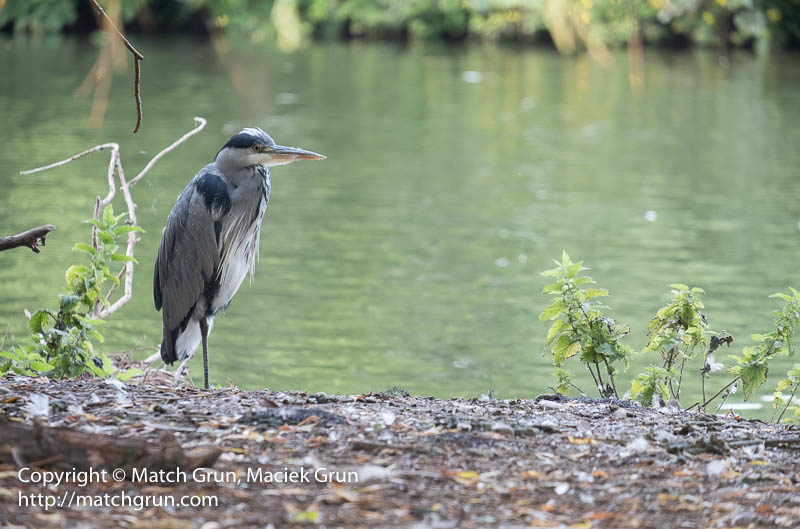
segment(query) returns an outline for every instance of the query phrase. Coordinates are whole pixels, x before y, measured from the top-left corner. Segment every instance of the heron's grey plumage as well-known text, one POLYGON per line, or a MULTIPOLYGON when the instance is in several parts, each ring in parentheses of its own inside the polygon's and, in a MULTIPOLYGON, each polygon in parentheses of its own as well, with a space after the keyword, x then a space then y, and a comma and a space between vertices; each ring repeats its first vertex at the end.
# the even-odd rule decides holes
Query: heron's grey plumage
POLYGON ((279 146, 261 129, 248 128, 231 138, 218 153, 214 162, 205 166, 184 189, 168 218, 159 248, 154 271, 154 298, 156 309, 162 311, 163 326, 162 359, 168 363, 186 358, 193 353, 202 340, 201 320, 205 320, 210 330, 217 312, 227 307, 247 274, 253 274, 258 251, 261 226, 269 199, 271 183, 268 165, 279 165, 300 158, 324 158, 309 151, 279 146))

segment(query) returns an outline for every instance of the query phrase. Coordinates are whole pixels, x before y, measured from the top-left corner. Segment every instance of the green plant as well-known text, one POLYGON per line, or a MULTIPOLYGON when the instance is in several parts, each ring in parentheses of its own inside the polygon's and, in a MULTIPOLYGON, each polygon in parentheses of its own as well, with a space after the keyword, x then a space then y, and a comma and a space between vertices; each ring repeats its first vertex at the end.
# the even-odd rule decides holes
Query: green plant
POLYGON ((670 285, 673 299, 660 309, 650 323, 648 330, 648 341, 641 353, 659 352, 661 359, 660 367, 651 364, 647 371, 634 380, 631 387, 631 396, 645 405, 650 405, 654 395, 659 394, 664 402, 671 398, 679 401, 684 370, 686 362, 696 357, 696 347, 708 344, 708 323, 701 311, 704 306, 699 296, 705 292, 700 288, 677 283, 670 285))
POLYGON ((89 265, 75 264, 67 269, 65 276, 67 286, 66 293, 58 295, 59 305, 58 310, 39 309, 31 316, 29 324, 31 335, 23 344, 12 347, 9 351, 0 352, 0 357, 6 360, 0 364, 0 374, 11 371, 21 374, 31 374, 42 373, 54 378, 77 377, 86 373, 100 377, 106 377, 114 373, 114 368, 106 354, 96 351, 93 342, 103 343, 103 336, 94 328, 103 321, 92 317, 96 307, 109 305, 108 297, 119 284, 119 278, 110 271, 111 262, 136 262, 134 258, 118 253, 117 239, 134 231, 142 231, 141 227, 119 223, 126 214, 115 216, 110 203, 104 209, 100 218, 86 221, 93 225, 93 244, 77 243, 73 249, 89 254, 89 265))
POLYGON ((792 406, 796 394, 800 386, 800 364, 796 363, 787 373, 787 377, 779 381, 773 396, 773 406, 777 412, 778 407, 783 405, 783 409, 775 422, 780 422, 787 410, 793 412, 785 421, 795 424, 800 424, 800 406, 792 406), (791 394, 785 398, 782 391, 792 388, 791 394))
POLYGON ((774 294, 770 297, 785 300, 786 304, 779 310, 775 311, 774 330, 764 334, 752 334, 752 338, 758 345, 744 348, 741 356, 731 356, 737 363, 730 370, 742 383, 742 388, 745 398, 749 398, 752 393, 766 381, 769 358, 777 354, 788 356, 794 355, 795 349, 793 342, 794 327, 800 322, 800 292, 790 287, 791 294, 779 293, 774 294))
POLYGON ((671 390, 669 386, 678 375, 676 369, 649 365, 644 372, 637 376, 631 383, 631 397, 637 400, 645 406, 649 406, 653 401, 654 397, 658 396, 663 404, 667 402, 675 395, 671 396, 671 390))
MULTIPOLYGON (((766 381, 768 370, 768 360, 776 354, 787 356, 793 355, 795 351, 793 340, 794 329, 800 321, 800 292, 790 286, 791 294, 781 293, 774 294, 769 297, 785 300, 786 304, 779 310, 774 311, 774 330, 763 334, 756 334, 750 335, 757 345, 743 348, 741 356, 731 356, 737 363, 728 370, 736 377, 711 397, 691 407, 698 405, 702 408, 723 394, 723 400, 735 391, 740 382, 745 400, 766 381)), ((790 376, 790 386, 785 387, 791 387, 794 379, 790 376)))
MULTIPOLYGON (((542 293, 554 296, 554 300, 539 316, 540 321, 554 321, 547 334, 546 347, 551 352, 554 364, 560 368, 568 359, 576 355, 585 364, 602 396, 618 396, 614 379, 616 372, 613 364, 620 362, 627 368, 632 350, 620 341, 629 333, 629 326, 617 324, 613 319, 604 315, 601 309, 609 309, 595 298, 609 296, 608 290, 598 288, 584 289, 583 285, 595 284, 594 280, 587 276, 580 276, 580 272, 587 270, 580 261, 574 264, 564 250, 561 262, 555 261, 557 267, 540 273, 541 275, 555 278, 555 282, 545 287, 542 293), (602 377, 605 370, 607 381, 602 377)), ((564 371, 559 370, 559 391, 564 390, 570 383, 564 371)))

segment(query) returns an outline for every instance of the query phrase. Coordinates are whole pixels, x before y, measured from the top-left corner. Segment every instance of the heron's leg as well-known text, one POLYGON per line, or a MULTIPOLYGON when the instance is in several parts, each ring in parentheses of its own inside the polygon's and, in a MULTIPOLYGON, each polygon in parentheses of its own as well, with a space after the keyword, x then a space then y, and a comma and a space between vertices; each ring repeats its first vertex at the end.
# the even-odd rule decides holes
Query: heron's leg
POLYGON ((201 317, 199 322, 202 340, 203 356, 204 378, 204 385, 205 389, 209 389, 209 380, 208 357, 208 332, 209 330, 207 321, 205 317, 201 317))

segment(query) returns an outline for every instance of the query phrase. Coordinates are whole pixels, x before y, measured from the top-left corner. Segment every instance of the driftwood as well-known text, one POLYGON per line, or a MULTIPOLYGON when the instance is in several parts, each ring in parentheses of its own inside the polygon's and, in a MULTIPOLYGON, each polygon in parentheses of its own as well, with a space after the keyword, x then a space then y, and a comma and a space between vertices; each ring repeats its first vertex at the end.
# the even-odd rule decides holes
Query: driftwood
POLYGON ((166 432, 157 444, 145 439, 95 434, 65 427, 58 428, 45 426, 40 422, 35 422, 31 425, 9 420, 0 416, 0 461, 33 466, 45 465, 67 469, 86 469, 90 467, 94 470, 124 468, 129 479, 133 468, 145 468, 149 471, 174 470, 178 467, 188 471, 213 465, 222 452, 218 447, 200 447, 184 452, 174 435, 166 432))
POLYGON ((48 224, 43 226, 28 230, 19 234, 0 238, 0 251, 24 246, 29 248, 36 253, 40 252, 38 245, 45 246, 45 239, 47 234, 55 229, 55 226, 48 224))

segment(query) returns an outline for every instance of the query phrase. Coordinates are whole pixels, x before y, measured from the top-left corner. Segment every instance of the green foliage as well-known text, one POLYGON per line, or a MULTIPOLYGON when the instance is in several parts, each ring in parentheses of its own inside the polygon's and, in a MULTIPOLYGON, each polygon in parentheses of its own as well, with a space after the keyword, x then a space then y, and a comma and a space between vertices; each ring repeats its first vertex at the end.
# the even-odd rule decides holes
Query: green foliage
MULTIPOLYGON (((775 355, 793 355, 795 351, 793 340, 795 328, 800 322, 800 292, 790 287, 790 293, 777 293, 769 297, 784 300, 785 305, 775 312, 774 329, 764 334, 751 335, 756 345, 744 348, 740 356, 731 356, 737 363, 728 370, 736 377, 708 400, 705 396, 705 380, 710 372, 722 370, 723 366, 710 360, 710 355, 723 344, 730 346, 734 338, 725 331, 712 332, 703 313, 702 289, 681 284, 672 284, 672 298, 649 323, 648 341, 641 353, 646 354, 659 353, 660 364, 652 363, 631 382, 630 396, 646 406, 653 404, 656 398, 665 403, 672 399, 679 400, 685 364, 697 357, 697 347, 704 347, 703 367, 700 371, 703 396, 702 408, 722 395, 729 396, 740 382, 745 398, 749 398, 767 379, 769 359, 775 355)), ((557 391, 566 395, 571 384, 569 373, 561 367, 569 358, 577 356, 585 364, 603 396, 617 395, 612 364, 620 361, 627 367, 631 350, 619 341, 629 333, 629 327, 618 324, 604 315, 601 309, 607 309, 596 298, 608 296, 608 290, 583 287, 595 283, 590 277, 580 275, 586 269, 581 261, 574 264, 564 251, 555 268, 545 271, 541 275, 555 278, 555 282, 544 287, 543 293, 555 297, 539 316, 541 321, 553 321, 546 336, 546 348, 551 354, 556 367, 557 391), (609 384, 603 382, 601 365, 605 367, 609 384)), ((775 390, 773 403, 776 408, 784 405, 778 420, 788 411, 792 412, 786 421, 800 423, 800 406, 793 405, 795 395, 800 388, 800 364, 795 364, 775 390), (784 397, 783 391, 792 389, 789 398, 784 397)))
POLYGON ((617 324, 613 319, 604 315, 601 309, 608 309, 597 298, 608 296, 609 292, 604 289, 581 287, 596 283, 589 276, 580 276, 580 272, 588 269, 582 266, 584 262, 573 263, 564 251, 561 262, 556 261, 557 267, 541 273, 541 275, 555 278, 555 283, 545 286, 542 293, 554 296, 554 300, 539 316, 540 321, 553 321, 547 336, 546 347, 551 352, 554 364, 560 368, 568 359, 576 355, 588 367, 602 396, 617 395, 614 382, 615 371, 613 364, 620 362, 627 368, 632 350, 620 342, 629 332, 629 326, 617 324), (608 383, 604 382, 601 371, 601 365, 608 376, 608 383))
MULTIPOLYGON (((787 47, 800 44, 800 3, 796 0, 629 0, 554 0, 532 2, 523 0, 233 0, 119 0, 119 14, 125 23, 161 33, 184 29, 206 28, 257 42, 270 38, 280 41, 284 35, 307 36, 394 38, 398 37, 529 41, 549 34, 553 41, 593 41, 612 46, 626 45, 634 34, 641 34, 646 43, 681 41, 715 45, 750 46, 754 41, 767 42, 773 40, 787 47)), ((0 26, 20 30, 51 32, 73 27, 91 27, 95 19, 87 0, 7 0, 0 10, 0 26)), ((111 14, 115 3, 101 2, 111 14)))
POLYGON ((59 0, 7 0, 4 7, 0 2, 0 28, 10 26, 16 31, 28 30, 35 31, 51 32, 58 31, 65 27, 74 24, 78 16, 78 0, 69 1, 59 0))
POLYGON ((648 342, 642 353, 658 351, 664 360, 670 364, 674 363, 677 358, 691 359, 695 355, 694 351, 696 347, 707 343, 706 334, 708 330, 708 324, 701 310, 704 306, 699 296, 705 292, 697 287, 692 288, 682 284, 671 284, 673 299, 658 311, 655 317, 651 320, 648 330, 648 342))
POLYGON ((678 372, 671 368, 667 368, 651 365, 642 373, 633 380, 631 386, 631 397, 637 400, 644 406, 650 406, 653 402, 654 397, 657 395, 660 399, 662 404, 668 402, 671 397, 667 381, 671 381, 678 377, 678 372))
POLYGON ((118 252, 117 239, 133 231, 142 231, 140 227, 118 224, 124 215, 114 216, 112 206, 108 204, 99 220, 88 220, 95 228, 97 247, 81 243, 75 244, 74 250, 89 254, 89 265, 78 264, 70 266, 65 273, 66 293, 58 296, 58 310, 40 309, 31 316, 29 323, 31 334, 26 342, 0 353, 0 375, 10 370, 19 374, 34 374, 41 373, 54 378, 80 377, 83 373, 105 378, 115 371, 107 355, 95 351, 94 342, 103 343, 103 336, 95 329, 102 321, 90 317, 96 305, 109 306, 108 293, 103 293, 105 287, 111 284, 119 287, 119 280, 111 271, 109 267, 112 262, 136 261, 132 258, 118 252))
POLYGON ((673 399, 679 399, 683 371, 685 364, 696 356, 696 347, 708 345, 708 323, 701 311, 704 307, 700 297, 704 292, 701 288, 692 288, 683 284, 671 284, 672 300, 660 309, 650 323, 648 330, 648 342, 642 351, 643 354, 658 352, 662 359, 660 368, 652 364, 647 371, 634 380, 631 391, 633 397, 642 396, 639 400, 649 405, 653 395, 651 388, 667 388, 673 399), (663 377, 659 380, 655 378, 658 372, 663 377), (678 370, 673 368, 679 366, 678 370))
POLYGON ((781 309, 774 312, 774 330, 764 334, 753 334, 752 338, 758 345, 743 348, 741 356, 731 356, 737 363, 729 370, 741 380, 745 398, 749 398, 755 390, 766 381, 768 370, 768 360, 776 354, 787 356, 794 355, 795 349, 793 342, 794 329, 800 320, 800 292, 790 286, 790 294, 780 293, 774 294, 770 297, 784 300, 786 304, 781 309))
POLYGON ((793 405, 795 396, 800 386, 800 364, 796 363, 787 373, 787 377, 779 381, 773 394, 773 407, 777 409, 779 406, 783 406, 783 410, 778 418, 779 422, 787 410, 792 413, 784 420, 786 422, 800 425, 800 406, 793 405), (783 395, 783 391, 791 389, 791 394, 787 397, 783 395))
POLYGON ((556 376, 557 382, 556 391, 561 394, 566 396, 568 394, 569 388, 571 384, 571 377, 567 371, 559 367, 554 373, 555 378, 556 376))

